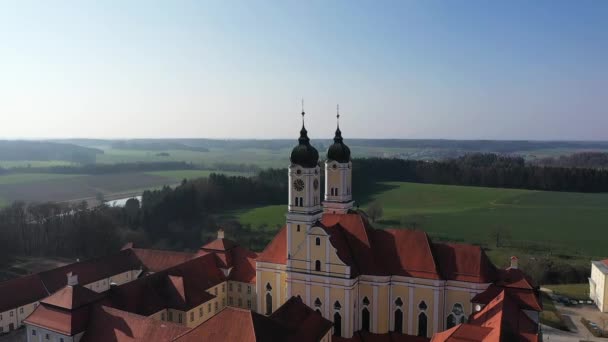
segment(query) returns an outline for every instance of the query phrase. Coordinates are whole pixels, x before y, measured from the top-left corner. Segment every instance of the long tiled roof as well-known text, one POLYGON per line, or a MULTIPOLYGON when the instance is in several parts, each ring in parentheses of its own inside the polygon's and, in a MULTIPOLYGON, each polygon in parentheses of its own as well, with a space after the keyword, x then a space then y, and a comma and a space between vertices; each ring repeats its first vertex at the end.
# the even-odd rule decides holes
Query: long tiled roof
POLYGON ((90 322, 84 335, 81 342, 104 342, 108 341, 119 342, 146 341, 169 341, 189 330, 188 328, 177 324, 161 321, 108 307, 104 306, 98 306, 93 311, 90 322))
POLYGON ((198 255, 213 253, 216 257, 217 267, 225 269, 230 269, 228 279, 241 282, 250 283, 255 283, 256 272, 255 269, 255 262, 259 255, 243 247, 234 241, 223 238, 218 238, 201 247, 198 255))
POLYGON ((66 286, 48 297, 41 300, 41 303, 51 306, 68 310, 76 309, 99 300, 104 296, 85 287, 76 285, 77 286, 66 286))
POLYGON ((113 307, 130 312, 146 316, 167 308, 183 310, 189 310, 215 297, 205 291, 224 281, 226 276, 216 267, 214 254, 205 254, 168 269, 111 289, 108 294, 108 304, 113 307))
POLYGON ((210 341, 244 342, 267 341, 318 341, 331 330, 332 324, 304 304, 300 299, 293 297, 284 304, 268 317, 256 313, 249 310, 227 307, 204 323, 178 337, 175 341, 181 342, 210 341))
MULTIPOLYGON (((490 283, 497 277, 496 269, 479 246, 460 244, 432 243, 427 234, 421 231, 402 229, 390 229, 384 230, 372 228, 364 215, 356 211, 345 214, 324 214, 319 224, 330 236, 330 242, 337 252, 339 258, 350 267, 352 276, 365 275, 377 275, 382 276, 393 275, 432 279, 441 279, 480 283, 490 283)), ((281 264, 286 264, 287 258, 286 228, 284 226, 273 240, 259 256, 257 261, 281 264)))
POLYGON ((283 226, 275 236, 272 241, 268 244, 264 250, 258 257, 255 261, 272 263, 285 265, 287 262, 287 233, 286 226, 283 226))
POLYGON ((0 308, 0 312, 4 312, 28 304, 38 301, 44 298, 49 294, 38 274, 37 274, 27 276, 6 281, 0 283, 0 308))

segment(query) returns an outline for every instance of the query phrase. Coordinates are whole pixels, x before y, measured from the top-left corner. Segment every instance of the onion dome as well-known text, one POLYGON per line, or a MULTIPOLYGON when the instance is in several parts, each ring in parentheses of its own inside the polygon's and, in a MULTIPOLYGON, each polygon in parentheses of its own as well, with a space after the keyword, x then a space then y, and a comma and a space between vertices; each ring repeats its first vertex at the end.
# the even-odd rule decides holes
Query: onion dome
MULTIPOLYGON (((307 135, 307 130, 306 130, 303 122, 302 128, 300 132, 299 144, 293 148, 290 158, 292 164, 300 165, 300 166, 308 168, 312 168, 318 166, 319 155, 317 150, 310 144, 310 140, 307 135)), ((304 119, 305 112, 301 112, 304 119)))
MULTIPOLYGON (((343 139, 339 127, 339 122, 335 133, 334 142, 329 148, 327 154, 327 159, 330 160, 336 161, 340 163, 347 163, 351 160, 350 157, 351 153, 349 147, 343 143, 343 139)), ((337 115, 339 121, 339 112, 337 115)))

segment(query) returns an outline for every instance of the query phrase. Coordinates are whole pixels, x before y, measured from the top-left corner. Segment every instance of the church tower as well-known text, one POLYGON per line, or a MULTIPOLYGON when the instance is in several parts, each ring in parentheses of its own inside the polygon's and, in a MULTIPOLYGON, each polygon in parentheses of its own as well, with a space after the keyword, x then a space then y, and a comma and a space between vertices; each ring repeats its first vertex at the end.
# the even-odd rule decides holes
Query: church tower
POLYGON ((349 147, 343 141, 342 134, 339 125, 339 121, 340 115, 338 106, 337 113, 337 128, 335 133, 334 142, 329 148, 327 154, 327 159, 325 162, 325 196, 323 204, 323 211, 327 213, 346 214, 352 208, 354 203, 352 199, 352 165, 349 147))
POLYGON ((299 248, 303 248, 307 233, 311 226, 321 219, 322 213, 320 199, 320 168, 318 164, 319 158, 318 152, 310 143, 304 123, 305 112, 302 110, 302 127, 298 141, 298 145, 293 148, 290 158, 291 163, 288 169, 289 191, 288 212, 286 216, 287 220, 287 241, 288 259, 295 255, 299 248))

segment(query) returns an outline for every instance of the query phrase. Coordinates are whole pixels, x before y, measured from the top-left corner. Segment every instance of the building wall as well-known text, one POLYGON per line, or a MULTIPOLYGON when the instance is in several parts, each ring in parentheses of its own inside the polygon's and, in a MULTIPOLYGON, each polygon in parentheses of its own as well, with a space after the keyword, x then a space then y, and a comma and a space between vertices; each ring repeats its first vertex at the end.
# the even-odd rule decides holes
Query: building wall
POLYGON ((23 320, 29 316, 39 304, 38 302, 34 302, 17 308, 0 313, 0 333, 4 333, 10 331, 10 325, 13 324, 13 330, 23 325, 23 320))
POLYGON ((82 336, 82 333, 72 337, 72 336, 63 335, 53 331, 30 325, 26 325, 27 342, 78 342, 82 336))
POLYGON ((604 312, 608 311, 606 300, 606 295, 607 287, 605 286, 606 282, 606 276, 595 263, 597 262, 592 262, 591 266, 590 287, 590 297, 594 302, 600 311, 604 312))

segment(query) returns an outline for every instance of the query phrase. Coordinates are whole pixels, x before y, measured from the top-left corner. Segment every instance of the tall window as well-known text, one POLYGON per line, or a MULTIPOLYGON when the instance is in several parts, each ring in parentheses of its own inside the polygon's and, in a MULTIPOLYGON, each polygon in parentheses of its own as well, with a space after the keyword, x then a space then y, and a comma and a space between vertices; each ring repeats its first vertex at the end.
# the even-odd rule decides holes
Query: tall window
POLYGON ((321 262, 318 260, 316 260, 315 263, 315 271, 316 271, 320 272, 321 270, 321 262))
POLYGON ((302 207, 303 207, 303 197, 300 197, 299 200, 299 206, 302 207))
POLYGON ((297 225, 297 232, 300 232, 300 225, 297 225))
POLYGON ((266 315, 270 315, 272 312, 272 296, 269 291, 266 295, 266 315))
POLYGON ((403 314, 400 308, 397 308, 394 313, 394 332, 402 334, 403 332, 403 314))
POLYGON ((316 246, 320 246, 321 242, 320 238, 318 236, 315 241, 316 246))
POLYGON ((339 312, 335 312, 334 314, 333 331, 333 336, 341 337, 341 316, 339 312))
POLYGON ((370 330, 370 313, 367 307, 364 307, 362 310, 362 325, 361 329, 364 331, 369 332, 370 330))
POLYGON ((420 314, 418 316, 418 336, 423 337, 427 337, 427 317, 425 312, 420 312, 420 314))
POLYGON ((399 296, 395 301, 395 306, 396 308, 394 314, 394 331, 398 333, 403 333, 403 312, 402 310, 403 302, 399 296))

